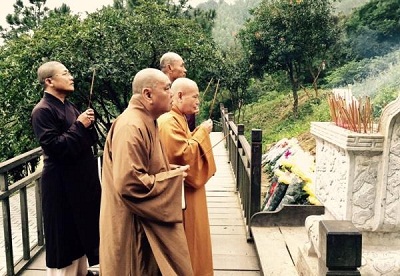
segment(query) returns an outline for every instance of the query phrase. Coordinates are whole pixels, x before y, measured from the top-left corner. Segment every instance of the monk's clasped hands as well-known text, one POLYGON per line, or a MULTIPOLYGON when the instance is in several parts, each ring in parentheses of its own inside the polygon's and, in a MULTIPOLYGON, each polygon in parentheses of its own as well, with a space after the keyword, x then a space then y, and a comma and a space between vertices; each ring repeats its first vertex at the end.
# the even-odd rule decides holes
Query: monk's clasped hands
POLYGON ((211 132, 213 128, 213 121, 210 119, 207 120, 202 123, 201 122, 201 126, 202 126, 209 132, 207 133, 211 133, 211 132))
POLYGON ((95 119, 95 117, 94 110, 90 108, 78 116, 77 120, 81 122, 86 128, 90 126, 94 123, 95 119))

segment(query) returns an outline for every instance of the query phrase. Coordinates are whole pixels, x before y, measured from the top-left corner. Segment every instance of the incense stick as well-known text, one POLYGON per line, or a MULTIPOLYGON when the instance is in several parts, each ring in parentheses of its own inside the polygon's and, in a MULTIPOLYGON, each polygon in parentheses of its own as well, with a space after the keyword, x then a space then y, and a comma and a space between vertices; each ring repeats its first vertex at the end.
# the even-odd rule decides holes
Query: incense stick
POLYGON ((202 96, 203 100, 209 88, 212 81, 213 81, 213 76, 210 81, 209 81, 207 86, 202 96))
POLYGON ((209 152, 216 146, 226 138, 229 134, 229 133, 227 134, 220 140, 215 144, 208 150, 201 155, 200 158, 201 158, 209 152))
POLYGON ((211 116, 213 108, 216 98, 217 93, 218 91, 220 79, 219 81, 219 78, 216 86, 216 89, 214 95, 213 100, 210 107, 209 116, 209 120, 211 117, 211 116))
POLYGON ((95 75, 95 69, 94 67, 93 71, 91 84, 89 97, 88 108, 91 108, 91 100, 93 92, 94 81, 95 75))

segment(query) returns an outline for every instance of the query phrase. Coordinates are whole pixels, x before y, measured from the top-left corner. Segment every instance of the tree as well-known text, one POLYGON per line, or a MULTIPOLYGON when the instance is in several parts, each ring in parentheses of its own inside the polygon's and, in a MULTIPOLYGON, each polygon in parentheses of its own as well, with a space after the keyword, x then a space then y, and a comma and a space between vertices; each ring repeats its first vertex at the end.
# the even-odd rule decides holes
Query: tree
POLYGON ((319 70, 323 64, 329 61, 329 51, 335 44, 338 37, 335 18, 332 13, 331 0, 263 0, 259 6, 252 12, 252 18, 246 23, 239 36, 250 62, 253 72, 260 77, 265 72, 273 72, 277 70, 283 70, 287 72, 292 88, 294 102, 293 107, 293 113, 297 117, 298 97, 297 92, 301 84, 305 81, 307 76, 312 77, 315 86, 319 70))
POLYGON ((0 37, 4 39, 5 41, 10 39, 15 38, 23 34, 31 32, 40 25, 41 21, 46 18, 49 14, 53 13, 60 14, 67 14, 71 12, 70 7, 65 4, 63 4, 58 8, 51 10, 45 6, 47 0, 29 0, 30 5, 24 5, 23 0, 16 0, 15 4, 13 5, 14 9, 14 13, 6 15, 6 21, 10 28, 0 26, 0 37))
POLYGON ((254 94, 249 94, 247 89, 249 80, 250 73, 248 61, 244 55, 240 45, 235 46, 231 46, 228 50, 224 55, 224 74, 222 74, 221 82, 221 86, 224 87, 229 95, 230 104, 225 104, 226 107, 231 107, 234 112, 235 116, 235 122, 239 122, 242 108, 246 104, 251 102, 258 96, 254 94))
POLYGON ((132 78, 138 70, 148 67, 158 68, 161 55, 168 51, 176 51, 184 57, 189 69, 189 76, 197 81, 200 87, 207 82, 221 64, 216 57, 217 52, 210 37, 197 22, 191 19, 171 17, 167 6, 158 4, 149 0, 146 5, 140 5, 131 10, 107 7, 93 13, 83 20, 76 15, 55 13, 50 13, 32 33, 26 33, 10 39, 0 48, 0 158, 4 160, 31 149, 37 146, 30 125, 30 111, 42 96, 42 90, 36 79, 36 70, 40 64, 47 60, 59 60, 69 68, 75 79, 75 90, 70 99, 82 110, 88 106, 89 94, 94 68, 96 71, 91 101, 96 113, 97 121, 96 126, 102 136, 102 143, 111 123, 126 107, 132 94, 131 89, 132 78))
MULTIPOLYGON (((36 70, 41 63, 50 51, 58 51, 58 49, 54 49, 55 43, 51 39, 51 35, 36 40, 33 38, 36 34, 21 34, 17 37, 11 38, 4 43, 1 47, 0 54, 0 104, 1 115, 0 120, 0 160, 4 160, 15 156, 31 149, 38 145, 34 141, 30 123, 30 114, 32 109, 35 104, 41 97, 41 89, 36 79, 36 70)), ((76 17, 64 16, 65 22, 62 24, 69 24, 70 29, 76 26, 79 21, 76 17)), ((57 29, 60 24, 51 27, 57 29)))
POLYGON ((30 5, 25 6, 22 0, 16 0, 15 4, 13 5, 14 9, 14 13, 6 15, 6 21, 9 25, 11 29, 7 29, 0 26, 1 37, 6 40, 15 37, 17 37, 21 34, 31 30, 37 27, 48 11, 48 8, 44 6, 47 0, 30 0, 30 5))
POLYGON ((397 0, 371 0, 369 2, 355 10, 355 11, 348 19, 345 25, 345 29, 348 37, 348 45, 352 48, 356 58, 370 58, 376 56, 381 56, 386 54, 392 50, 394 46, 397 46, 400 41, 400 2, 397 0))

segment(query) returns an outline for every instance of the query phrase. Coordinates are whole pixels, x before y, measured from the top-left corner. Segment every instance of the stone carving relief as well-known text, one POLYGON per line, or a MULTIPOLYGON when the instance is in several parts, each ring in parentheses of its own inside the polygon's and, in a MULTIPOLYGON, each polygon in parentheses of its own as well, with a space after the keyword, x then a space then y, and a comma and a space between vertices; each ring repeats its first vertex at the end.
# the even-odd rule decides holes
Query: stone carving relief
POLYGON ((334 215, 336 219, 342 219, 345 215, 345 203, 347 182, 347 177, 348 159, 346 156, 344 151, 328 142, 324 141, 320 141, 322 145, 318 156, 324 156, 319 160, 317 157, 316 176, 316 195, 323 205, 334 215))
MULTIPOLYGON (((338 220, 351 220, 356 227, 362 231, 362 265, 359 272, 364 276, 375 275, 396 276, 400 275, 400 95, 396 100, 386 106, 383 110, 378 133, 361 134, 338 128, 327 123, 319 122, 312 123, 311 132, 316 138, 317 144, 316 153, 316 195, 328 212, 338 220)), ((319 238, 317 231, 317 218, 306 220, 306 229, 308 230, 309 240, 315 247, 319 238)), ((314 250, 318 253, 318 248, 314 250)))
POLYGON ((400 228, 400 223, 399 219, 400 213, 400 116, 397 116, 397 118, 395 121, 394 126, 391 137, 389 137, 390 144, 389 147, 389 158, 387 172, 387 179, 384 179, 384 183, 387 185, 386 196, 386 204, 384 222, 384 228, 387 229, 400 228))
POLYGON ((319 258, 321 257, 321 253, 320 253, 318 248, 319 240, 319 221, 320 221, 327 218, 323 216, 312 215, 307 217, 305 221, 305 225, 307 232, 308 238, 308 242, 305 247, 306 251, 308 254, 308 256, 317 255, 318 259, 319 258))
POLYGON ((376 197, 376 192, 378 169, 380 158, 380 156, 359 155, 355 157, 355 169, 352 196, 353 200, 352 213, 352 221, 358 229, 372 230, 373 219, 375 212, 374 208, 376 197))
POLYGON ((400 259, 400 252, 395 250, 379 250, 379 248, 369 248, 363 252, 362 261, 362 266, 360 267, 360 271, 361 275, 371 276, 375 275, 396 276, 400 275, 400 264, 398 260, 400 259))

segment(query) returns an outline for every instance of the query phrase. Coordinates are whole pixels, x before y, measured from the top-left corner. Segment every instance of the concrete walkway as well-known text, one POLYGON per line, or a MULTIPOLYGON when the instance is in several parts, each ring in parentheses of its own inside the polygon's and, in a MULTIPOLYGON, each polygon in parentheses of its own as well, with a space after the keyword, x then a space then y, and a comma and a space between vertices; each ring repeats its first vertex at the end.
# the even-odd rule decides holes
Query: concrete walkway
MULTIPOLYGON (((211 134, 212 144, 216 145, 213 150, 217 167, 217 172, 206 185, 208 206, 212 239, 214 270, 216 276, 246 276, 261 275, 256 251, 253 243, 248 243, 246 237, 245 225, 235 186, 234 176, 228 161, 228 154, 224 146, 224 142, 218 143, 223 138, 223 134, 219 132, 214 132, 211 134)), ((22 275, 31 276, 45 276, 45 268, 44 253, 42 253, 29 267, 22 275)), ((97 270, 98 266, 92 269, 97 270)))

